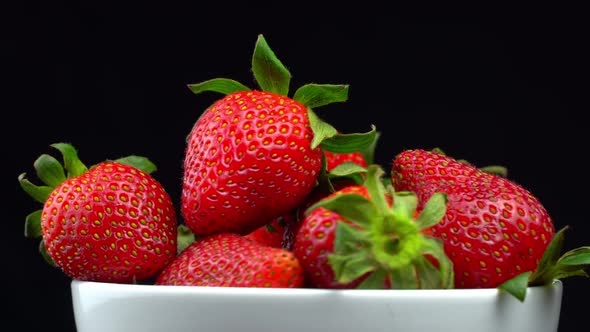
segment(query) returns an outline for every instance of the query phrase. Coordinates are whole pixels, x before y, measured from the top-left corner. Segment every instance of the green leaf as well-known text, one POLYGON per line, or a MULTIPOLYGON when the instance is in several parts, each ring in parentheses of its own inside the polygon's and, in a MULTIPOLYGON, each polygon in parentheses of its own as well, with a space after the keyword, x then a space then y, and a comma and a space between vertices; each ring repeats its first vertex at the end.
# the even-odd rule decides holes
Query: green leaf
POLYGON ((375 132, 375 137, 372 143, 365 149, 360 152, 363 156, 367 164, 369 165, 374 163, 374 158, 378 140, 379 140, 380 136, 380 132, 375 132))
POLYGON ((437 224, 444 216, 446 212, 447 196, 443 193, 434 193, 431 197, 427 202, 424 208, 416 219, 416 223, 421 231, 422 230, 428 228, 437 224))
POLYGON ((276 56, 269 46, 262 34, 260 34, 256 43, 252 61, 252 69, 255 79, 263 91, 274 93, 285 96, 288 96, 291 74, 276 56))
POLYGON ((498 176, 506 178, 508 175, 508 170, 506 167, 497 165, 492 165, 488 166, 480 167, 479 169, 484 172, 498 176))
POLYGON ((530 277, 530 285, 536 286, 537 285, 544 285, 553 281, 554 277, 553 272, 555 271, 555 267, 560 257, 564 241, 564 232, 568 229, 568 225, 557 232, 551 240, 542 256, 537 268, 530 277))
POLYGON ((340 215, 343 218, 353 222, 361 226, 366 227, 375 219, 379 212, 373 202, 362 196, 357 194, 339 194, 331 197, 320 200, 311 206, 306 210, 306 214, 319 207, 322 207, 340 215))
POLYGON ((565 265, 575 266, 580 265, 590 265, 590 247, 586 246, 571 250, 567 252, 558 260, 558 264, 565 265))
POLYGON ((505 282, 498 286, 498 288, 512 295, 522 302, 525 300, 528 285, 528 281, 531 274, 531 272, 529 271, 521 274, 505 282))
POLYGON ((311 128, 314 135, 311 144, 311 149, 315 149, 326 139, 334 136, 338 134, 337 130, 334 127, 320 119, 311 108, 308 108, 308 116, 311 128))
POLYGON ((373 124, 370 131, 365 133, 338 134, 327 137, 321 141, 321 147, 325 150, 334 153, 345 153, 360 152, 364 151, 374 143, 377 137, 377 132, 375 127, 373 124))
POLYGON ((310 108, 313 108, 322 106, 336 102, 345 102, 348 98, 348 93, 349 87, 348 85, 312 84, 308 84, 299 88, 294 94, 293 99, 310 108))
POLYGON ((84 173, 88 170, 86 166, 82 163, 78 157, 76 149, 71 145, 67 143, 57 143, 50 145, 62 153, 63 158, 66 172, 68 178, 78 176, 84 173))
POLYGON ((179 254, 192 244, 192 243, 196 241, 196 238, 194 234, 186 225, 182 224, 177 226, 177 254, 179 254))
POLYGON ((404 191, 394 192, 394 203, 392 207, 393 212, 397 215, 406 219, 410 220, 414 220, 414 217, 418 203, 418 198, 414 192, 404 191))
POLYGON ((325 154, 324 154, 322 150, 322 164, 317 179, 317 184, 320 190, 325 193, 333 193, 335 190, 333 184, 327 171, 327 163, 325 154))
POLYGON ((586 271, 582 269, 578 269, 571 271, 563 270, 559 270, 561 271, 555 273, 554 279, 561 279, 571 277, 584 277, 588 278, 590 277, 586 271))
POLYGON ((357 289, 383 289, 385 284, 386 271, 384 269, 380 269, 378 268, 361 282, 357 287, 357 289))
POLYGON ((431 152, 433 152, 439 154, 443 156, 446 156, 446 154, 441 148, 437 147, 436 147, 431 150, 431 152))
POLYGON ((367 169, 353 162, 345 162, 343 163, 338 165, 329 172, 329 175, 335 177, 342 177, 360 173, 366 173, 367 169))
POLYGON ((413 265, 407 265, 399 269, 395 270, 389 272, 389 276, 391 283, 392 288, 399 289, 418 289, 418 277, 416 273, 415 269, 413 265))
POLYGON ((437 289, 442 288, 442 283, 441 276, 438 269, 427 259, 421 255, 414 263, 419 281, 421 289, 437 289))
POLYGON ((372 200, 378 210, 383 214, 390 209, 389 204, 385 196, 385 189, 381 181, 381 179, 384 174, 384 170, 377 165, 373 164, 368 167, 365 181, 365 185, 372 200))
POLYGON ((343 178, 349 179, 355 182, 356 184, 361 185, 363 184, 364 180, 363 176, 360 174, 366 173, 367 170, 363 167, 353 162, 345 162, 338 165, 330 171, 328 175, 329 175, 330 179, 334 179, 336 181, 340 179, 345 179, 343 178))
POLYGON ((586 277, 590 277, 587 271, 590 271, 590 247, 587 246, 574 249, 567 252, 559 258, 555 267, 552 272, 553 272, 553 279, 559 279, 576 276, 586 277))
POLYGON ((24 236, 28 238, 37 238, 42 236, 42 232, 41 221, 42 209, 35 211, 26 216, 25 223, 24 236))
POLYGON ((439 288, 448 289, 454 288, 454 276, 453 263, 445 253, 443 243, 441 239, 430 237, 424 237, 424 253, 431 256, 437 260, 440 279, 441 284, 439 288))
POLYGON ((237 81, 231 79, 223 78, 217 78, 209 80, 199 83, 187 85, 193 93, 197 94, 208 91, 221 93, 225 95, 237 92, 246 91, 250 91, 250 89, 244 85, 237 81))
POLYGON ((348 255, 357 253, 361 244, 370 240, 367 232, 362 229, 349 224, 344 221, 338 221, 336 228, 334 239, 334 253, 341 255, 348 255))
POLYGON ((46 154, 42 154, 34 163, 34 168, 36 169, 37 175, 45 184, 53 188, 57 187, 59 185, 66 180, 66 177, 64 169, 60 162, 52 156, 46 154))
POLYGON ((39 247, 39 251, 41 255, 48 264, 54 267, 57 267, 57 265, 51 257, 47 251, 45 246, 44 241, 40 241, 39 247))
POLYGON ((372 256, 364 244, 369 242, 368 233, 343 221, 337 223, 334 239, 334 253, 328 256, 328 262, 335 275, 335 280, 342 283, 347 283, 352 281, 375 269, 375 264, 368 257, 372 256))
POLYGON ((48 186, 39 186, 35 185, 25 178, 26 174, 27 173, 23 173, 19 175, 18 180, 22 189, 30 196, 37 201, 44 204, 49 196, 54 189, 48 186))
POLYGON ((356 254, 346 257, 332 254, 328 256, 328 261, 334 272, 335 280, 341 283, 348 283, 357 279, 370 272, 375 270, 375 264, 366 258, 366 255, 356 254))
POLYGON ((132 155, 125 157, 114 160, 116 162, 124 164, 130 166, 134 167, 144 172, 149 174, 154 172, 157 170, 157 166, 147 158, 141 156, 132 155))

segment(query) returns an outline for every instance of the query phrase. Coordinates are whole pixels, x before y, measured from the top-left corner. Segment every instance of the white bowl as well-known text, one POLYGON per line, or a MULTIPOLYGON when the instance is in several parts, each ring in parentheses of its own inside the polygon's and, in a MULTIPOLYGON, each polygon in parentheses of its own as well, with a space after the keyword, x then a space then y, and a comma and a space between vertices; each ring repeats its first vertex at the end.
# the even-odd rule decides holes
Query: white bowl
POLYGON ((71 283, 75 318, 78 332, 138 332, 157 331, 176 332, 283 331, 292 332, 315 331, 402 331, 406 332, 423 331, 483 332, 487 331, 556 332, 558 326, 562 295, 562 284, 559 280, 548 286, 528 288, 525 302, 520 302, 508 294, 495 289, 439 290, 331 290, 309 289, 273 289, 132 285, 74 281, 71 283))

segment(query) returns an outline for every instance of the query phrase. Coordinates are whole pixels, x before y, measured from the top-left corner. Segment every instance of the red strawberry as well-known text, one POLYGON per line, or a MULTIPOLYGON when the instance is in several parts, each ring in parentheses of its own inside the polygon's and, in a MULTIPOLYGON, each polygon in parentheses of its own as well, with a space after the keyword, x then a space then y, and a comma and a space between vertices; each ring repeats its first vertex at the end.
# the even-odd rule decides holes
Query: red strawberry
POLYGON ((336 138, 337 131, 317 117, 311 108, 346 100, 348 87, 344 85, 325 85, 309 84, 298 89, 292 97, 288 97, 290 74, 270 49, 263 37, 259 35, 252 61, 252 70, 261 90, 251 90, 247 87, 231 79, 216 79, 189 86, 194 93, 209 91, 225 93, 226 97, 217 101, 201 115, 189 135, 185 153, 182 198, 182 214, 187 225, 196 235, 201 236, 224 232, 247 234, 263 226, 270 221, 295 209, 302 204, 315 185, 321 172, 322 149, 344 153, 361 151, 373 142, 376 135, 374 130, 363 137, 356 136, 336 138))
POLYGON ((378 166, 372 165, 369 169, 366 184, 346 187, 324 198, 309 208, 296 237, 293 251, 301 263, 306 274, 306 280, 310 286, 321 288, 382 288, 386 287, 405 288, 415 288, 450 287, 449 282, 453 280, 448 274, 451 269, 443 253, 442 246, 433 239, 428 238, 422 234, 444 214, 444 196, 438 196, 424 213, 414 221, 415 211, 415 196, 390 192, 386 193, 380 178, 382 171, 378 166), (432 265, 425 255, 429 253, 441 262, 440 267, 432 265))
POLYGON ((257 91, 232 93, 210 107, 197 122, 190 135, 184 165, 185 172, 182 195, 182 212, 188 226, 198 235, 220 232, 250 232, 301 204, 314 185, 321 166, 321 152, 319 148, 311 149, 312 134, 305 107, 294 100, 275 94, 257 91))
POLYGON ((237 234, 229 233, 222 233, 200 238, 179 254, 177 258, 162 271, 156 280, 157 285, 219 286, 228 287, 253 287, 292 288, 301 287, 303 283, 303 272, 298 261, 293 254, 282 249, 264 246, 237 234))
POLYGON ((546 248, 555 233, 552 219, 537 198, 521 186, 507 179, 487 173, 443 155, 425 150, 411 150, 400 153, 393 162, 392 177, 395 189, 415 192, 421 203, 427 201, 434 192, 445 192, 449 200, 446 214, 441 222, 432 228, 433 235, 443 240, 446 252, 454 264, 455 282, 457 288, 494 287, 526 271, 532 271, 536 269, 546 248))
POLYGON ((277 218, 267 225, 263 226, 248 234, 245 237, 262 245, 277 248, 283 248, 283 240, 287 223, 294 219, 289 213, 285 215, 277 218))
MULTIPOLYGON (((303 220, 295 238, 293 251, 295 255, 300 261, 306 274, 306 280, 311 286, 319 288, 355 288, 364 278, 359 278, 349 283, 344 284, 337 281, 328 260, 328 256, 334 252, 334 240, 336 229, 338 222, 350 222, 339 215, 322 207, 319 207, 315 209, 303 220)), ((347 187, 327 197, 331 197, 335 195, 350 194, 358 194, 369 199, 369 195, 365 186, 353 186, 347 187)))
MULTIPOLYGON (((152 277, 175 257, 177 229, 175 210, 170 198, 160 183, 147 173, 126 163, 138 162, 138 157, 100 163, 89 170, 78 160, 74 148, 67 144, 53 144, 63 153, 68 178, 59 162, 48 155, 43 155, 35 163, 39 176, 48 186, 37 187, 24 178, 24 173, 19 178, 24 190, 45 204, 43 210, 35 212, 27 217, 26 236, 42 236, 44 247, 49 258, 70 277, 81 280, 127 283, 152 277)), ((154 165, 146 164, 150 169, 154 165)))

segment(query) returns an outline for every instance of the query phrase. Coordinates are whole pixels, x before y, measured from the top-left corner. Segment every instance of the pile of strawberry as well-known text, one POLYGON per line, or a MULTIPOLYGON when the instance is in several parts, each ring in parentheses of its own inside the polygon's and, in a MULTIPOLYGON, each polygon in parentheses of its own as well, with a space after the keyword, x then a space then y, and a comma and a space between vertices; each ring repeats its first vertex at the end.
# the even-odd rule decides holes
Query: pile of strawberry
POLYGON ((399 289, 500 287, 522 299, 527 286, 546 284, 567 276, 588 276, 590 246, 561 253, 564 229, 556 233, 551 217, 537 198, 523 187, 492 171, 502 168, 482 169, 444 155, 441 150, 401 150, 387 170, 373 161, 378 135, 375 126, 365 133, 343 134, 316 115, 316 108, 348 99, 348 85, 306 84, 289 97, 290 74, 260 34, 252 57, 252 71, 260 89, 253 90, 231 79, 215 79, 188 86, 195 93, 214 91, 225 95, 201 114, 187 138, 179 220, 173 201, 161 184, 149 174, 157 168, 147 159, 134 155, 88 167, 79 160, 76 149, 68 143, 52 144, 63 155, 63 163, 45 153, 33 163, 38 177, 45 184, 36 186, 22 174, 18 178, 23 189, 44 206, 26 217, 25 237, 40 238, 40 250, 45 258, 71 277, 80 280, 123 283, 147 281, 159 285, 399 289))

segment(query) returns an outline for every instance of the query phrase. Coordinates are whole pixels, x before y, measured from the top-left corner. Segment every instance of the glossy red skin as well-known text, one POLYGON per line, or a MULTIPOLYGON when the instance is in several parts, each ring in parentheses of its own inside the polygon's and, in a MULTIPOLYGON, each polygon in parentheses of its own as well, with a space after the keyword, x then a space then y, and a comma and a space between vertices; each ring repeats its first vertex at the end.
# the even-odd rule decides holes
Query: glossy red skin
POLYGON ((536 269, 541 256, 555 232, 552 220, 537 198, 521 186, 509 180, 483 172, 472 166, 466 165, 446 156, 423 150, 410 150, 400 153, 393 162, 392 179, 395 188, 399 191, 407 190, 416 192, 420 201, 419 210, 434 192, 445 192, 448 196, 447 213, 441 222, 432 228, 432 235, 443 240, 445 251, 454 264, 455 288, 490 288, 495 287, 519 274, 536 269))
POLYGON ((302 286, 304 279, 303 272, 298 261, 292 253, 282 249, 263 246, 240 235, 232 233, 221 233, 201 238, 197 240, 179 254, 177 258, 162 271, 156 280, 157 285, 209 286, 228 287, 296 288, 302 286))
POLYGON ((247 234, 299 206, 312 189, 321 166, 321 148, 310 149, 313 136, 305 107, 292 99, 266 92, 249 91, 230 94, 213 104, 196 123, 189 137, 185 153, 182 198, 182 214, 187 225, 196 235, 200 236, 223 232, 232 232, 247 234))
MULTIPOLYGON (((324 208, 320 207, 310 212, 302 222, 296 236, 293 251, 295 255, 300 262, 305 272, 306 282, 310 287, 336 289, 343 289, 356 288, 365 278, 360 278, 350 283, 345 284, 335 281, 334 273, 328 262, 328 256, 334 252, 334 242, 337 224, 339 222, 351 223, 339 215, 324 208)), ((360 186, 348 186, 330 195, 326 196, 326 199, 336 195, 348 193, 360 194, 365 197, 370 198, 366 187, 360 186)))
POLYGON ((161 185, 150 175, 130 166, 112 162, 106 162, 98 165, 82 175, 67 180, 53 190, 44 206, 41 219, 43 239, 48 253, 56 264, 73 279, 106 282, 125 283, 142 280, 154 276, 176 256, 177 221, 172 201, 161 185))

